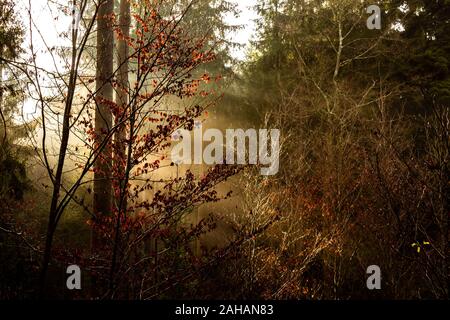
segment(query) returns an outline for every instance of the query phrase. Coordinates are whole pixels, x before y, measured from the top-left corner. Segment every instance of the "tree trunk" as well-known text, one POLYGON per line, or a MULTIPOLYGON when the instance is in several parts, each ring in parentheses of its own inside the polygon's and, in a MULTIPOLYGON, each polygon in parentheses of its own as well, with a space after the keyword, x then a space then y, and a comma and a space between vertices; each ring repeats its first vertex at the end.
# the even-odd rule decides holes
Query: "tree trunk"
MULTIPOLYGON (((102 0, 100 4, 97 21, 97 46, 96 87, 97 94, 96 99, 95 126, 95 130, 97 139, 96 143, 100 144, 105 138, 112 125, 112 113, 109 104, 113 99, 113 89, 112 85, 113 67, 113 57, 114 37, 110 17, 112 16, 114 8, 114 0, 102 0)), ((112 207, 112 193, 111 170, 112 152, 111 145, 108 143, 102 151, 94 166, 94 191, 93 208, 97 221, 101 223, 102 217, 110 214, 112 207)), ((101 243, 101 235, 94 231, 92 238, 92 249, 94 253, 101 243)))
MULTIPOLYGON (((126 39, 129 37, 131 20, 130 15, 130 0, 120 0, 119 25, 123 38, 119 39, 117 48, 118 52, 118 63, 119 67, 118 74, 118 88, 116 92, 116 100, 117 104, 120 108, 120 112, 116 116, 116 124, 126 119, 128 106, 128 92, 129 88, 128 77, 129 67, 128 69, 129 49, 128 44, 126 39)), ((126 125, 122 124, 118 129, 115 138, 115 153, 114 158, 116 162, 118 181, 117 187, 120 191, 120 197, 116 201, 118 215, 116 220, 116 224, 114 242, 114 246, 112 256, 110 272, 110 284, 111 296, 114 292, 114 280, 120 237, 120 224, 121 214, 126 211, 127 203, 127 186, 128 180, 126 176, 130 173, 127 170, 127 160, 125 152, 126 146, 126 125)))
MULTIPOLYGON (((116 116, 116 124, 126 119, 129 112, 127 112, 129 83, 128 82, 128 75, 129 69, 128 65, 129 53, 129 49, 126 38, 129 38, 131 20, 130 15, 130 0, 121 0, 120 3, 119 24, 121 32, 125 39, 122 38, 118 40, 117 50, 118 52, 118 77, 116 95, 116 104, 120 107, 120 111, 116 116)), ((115 136, 115 153, 114 158, 117 163, 117 167, 119 179, 118 187, 122 189, 124 180, 125 163, 126 135, 126 125, 122 124, 119 128, 115 136)), ((117 205, 119 205, 119 200, 117 199, 117 205)))

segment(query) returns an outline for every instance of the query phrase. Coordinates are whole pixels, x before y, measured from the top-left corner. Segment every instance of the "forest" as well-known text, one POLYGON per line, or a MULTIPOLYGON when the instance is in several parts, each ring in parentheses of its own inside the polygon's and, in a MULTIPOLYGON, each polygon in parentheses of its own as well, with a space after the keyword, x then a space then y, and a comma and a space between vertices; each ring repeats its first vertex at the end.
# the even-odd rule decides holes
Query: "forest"
POLYGON ((186 300, 448 300, 450 284, 449 237, 450 189, 450 0, 439 0, 0 0, 0 300, 186 300))

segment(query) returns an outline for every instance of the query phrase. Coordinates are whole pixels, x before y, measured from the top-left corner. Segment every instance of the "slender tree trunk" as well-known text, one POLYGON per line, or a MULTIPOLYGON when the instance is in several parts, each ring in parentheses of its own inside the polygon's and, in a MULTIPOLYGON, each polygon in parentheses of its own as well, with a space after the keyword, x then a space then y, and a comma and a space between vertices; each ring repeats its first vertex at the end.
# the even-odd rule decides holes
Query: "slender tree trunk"
MULTIPOLYGON (((1 151, 4 152, 3 148, 6 147, 7 137, 7 124, 2 110, 3 106, 3 67, 1 63, 0 64, 0 121, 2 122, 3 128, 2 132, 0 134, 3 134, 3 136, 0 135, 1 139, 0 143, 1 151)), ((2 46, 0 46, 0 55, 1 55, 3 51, 2 46)))
MULTIPOLYGON (((61 209, 59 205, 60 196, 63 179, 65 160, 69 143, 70 131, 70 123, 72 106, 76 85, 77 74, 76 63, 77 54, 76 45, 77 32, 75 30, 72 40, 72 47, 71 68, 67 93, 67 98, 65 104, 62 127, 61 142, 56 170, 53 181, 53 190, 49 215, 48 225, 46 234, 46 238, 39 282, 39 297, 44 299, 46 291, 47 276, 48 270, 51 260, 52 248, 53 240, 57 225, 58 217, 61 213, 61 209)), ((42 148, 46 148, 44 144, 42 148)))
MULTIPOLYGON (((120 3, 119 24, 121 32, 125 39, 119 39, 117 47, 118 55, 118 66, 119 64, 118 77, 117 103, 121 108, 122 112, 119 116, 124 116, 124 111, 128 103, 128 92, 129 87, 128 80, 128 75, 129 69, 128 65, 129 47, 126 38, 128 38, 130 33, 130 0, 121 0, 120 3)), ((125 126, 121 126, 116 137, 118 137, 117 141, 122 142, 126 135, 125 126)), ((121 145, 122 157, 126 146, 121 145)))
MULTIPOLYGON (((129 112, 127 112, 129 83, 128 75, 129 69, 128 63, 129 55, 129 47, 126 38, 129 38, 131 20, 130 15, 130 0, 121 0, 120 5, 119 24, 121 32, 125 39, 119 39, 117 47, 118 55, 118 63, 119 67, 118 72, 118 88, 116 91, 116 101, 121 111, 116 117, 116 124, 126 118, 129 112)), ((115 149, 116 153, 114 157, 117 162, 117 167, 119 179, 119 187, 121 188, 125 178, 123 177, 126 165, 125 163, 126 157, 125 158, 126 140, 126 125, 122 124, 118 129, 115 137, 116 145, 115 149)), ((117 205, 120 203, 117 200, 117 205)))
MULTIPOLYGON (((113 57, 114 39, 113 30, 110 18, 112 16, 114 8, 114 0, 102 0, 100 4, 97 21, 97 46, 96 87, 97 94, 96 98, 95 129, 98 145, 105 139, 107 132, 111 129, 112 123, 112 114, 110 104, 113 100, 113 89, 112 85, 113 65, 113 57)), ((106 215, 110 214, 112 207, 112 190, 111 173, 112 150, 109 143, 102 151, 100 156, 94 165, 94 192, 93 207, 96 218, 99 222, 106 215)), ((92 237, 92 251, 95 252, 99 247, 102 241, 100 235, 94 231, 92 237)))
MULTIPOLYGON (((130 0, 120 0, 119 24, 121 32, 124 38, 119 39, 117 48, 118 52, 118 63, 119 67, 118 76, 118 89, 116 92, 116 101, 119 106, 121 111, 117 114, 116 123, 127 117, 128 94, 129 86, 128 71, 129 47, 126 39, 129 37, 131 20, 130 15, 130 0)), ((118 129, 115 139, 116 146, 115 149, 116 153, 114 157, 117 162, 118 187, 120 191, 120 198, 116 199, 116 203, 118 214, 116 222, 114 245, 112 256, 110 272, 110 289, 112 296, 114 291, 114 278, 120 238, 120 221, 122 213, 126 211, 127 203, 127 185, 128 181, 127 176, 129 172, 127 169, 127 159, 125 154, 126 142, 126 125, 122 124, 118 129)))
MULTIPOLYGON (((97 34, 96 65, 96 90, 97 94, 95 98, 96 103, 95 122, 96 144, 101 144, 112 127, 112 113, 110 105, 113 100, 113 86, 112 88, 114 36, 111 18, 114 12, 114 0, 101 0, 99 4, 97 20, 97 34)), ((112 151, 111 144, 108 142, 102 150, 94 165, 93 209, 95 217, 95 221, 98 225, 102 225, 105 221, 105 217, 111 214, 112 208, 112 182, 111 178, 112 160, 112 151)), ((94 227, 92 230, 91 245, 91 250, 92 254, 97 254, 106 243, 104 234, 94 227)), ((91 279, 91 296, 95 298, 99 295, 104 284, 99 282, 98 277, 94 276, 91 279)))

